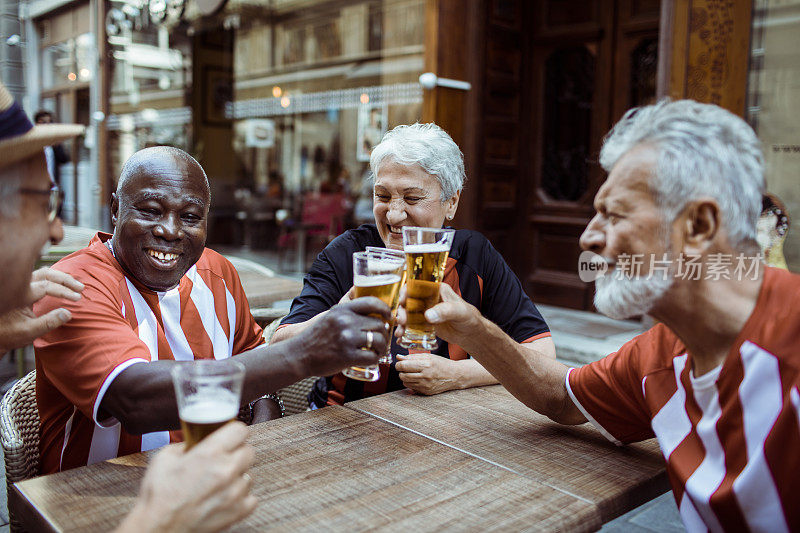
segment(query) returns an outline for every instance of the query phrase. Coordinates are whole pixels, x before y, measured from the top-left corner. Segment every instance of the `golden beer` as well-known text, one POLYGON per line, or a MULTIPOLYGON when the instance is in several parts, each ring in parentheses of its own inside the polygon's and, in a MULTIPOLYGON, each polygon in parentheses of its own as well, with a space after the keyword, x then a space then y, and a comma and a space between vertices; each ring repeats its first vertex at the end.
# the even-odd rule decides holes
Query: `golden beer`
POLYGON ((188 450, 210 434, 237 417, 239 409, 238 403, 233 403, 224 399, 211 399, 198 401, 184 406, 179 413, 185 443, 188 450))
POLYGON ((406 247, 408 281, 407 286, 407 299, 406 303, 407 319, 405 338, 410 339, 435 339, 435 329, 424 317, 425 312, 439 302, 439 285, 443 278, 449 252, 449 248, 445 248, 441 246, 423 244, 406 247))
MULTIPOLYGON (((353 254, 353 272, 354 298, 373 296, 384 302, 387 306, 396 308, 403 276, 404 263, 402 257, 392 256, 381 251, 374 251, 357 252, 353 254)), ((380 376, 379 365, 372 365, 368 367, 350 367, 344 370, 343 374, 348 377, 364 381, 376 381, 380 376)), ((375 350, 371 345, 370 350, 375 350)))
POLYGON ((402 284, 402 276, 394 274, 387 274, 376 276, 355 276, 355 298, 370 296, 377 297, 395 311, 399 300, 399 295, 402 284))
MULTIPOLYGON (((392 249, 367 246, 366 251, 384 261, 387 260, 391 261, 402 268, 400 288, 406 283, 406 257, 403 251, 392 249)), ((399 306, 400 290, 398 290, 396 296, 389 305, 390 306, 392 319, 390 325, 390 340, 393 336, 394 329, 396 325, 396 314, 399 306)), ((392 343, 388 342, 385 353, 380 357, 378 362, 384 364, 391 364, 393 360, 391 353, 392 343)))
POLYGON ((187 450, 192 447, 221 426, 237 417, 241 398, 241 393, 245 372, 245 366, 232 358, 218 360, 202 360, 178 363, 171 370, 175 392, 176 401, 187 450))
MULTIPOLYGON (((403 280, 403 276, 392 274, 387 275, 370 277, 364 276, 363 279, 356 279, 355 292, 355 298, 370 296, 378 298, 396 311, 399 301, 399 295, 403 280)), ((370 369, 367 368, 354 366, 352 369, 357 373, 368 373, 370 369)))

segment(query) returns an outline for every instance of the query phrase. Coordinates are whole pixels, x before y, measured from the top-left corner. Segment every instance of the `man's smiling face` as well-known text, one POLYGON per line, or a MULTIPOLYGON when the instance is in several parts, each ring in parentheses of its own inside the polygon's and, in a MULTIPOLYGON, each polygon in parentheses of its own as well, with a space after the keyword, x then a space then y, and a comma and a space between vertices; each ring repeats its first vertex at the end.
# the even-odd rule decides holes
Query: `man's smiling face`
POLYGON ((165 151, 154 151, 124 182, 112 199, 112 218, 115 228, 112 244, 116 258, 129 276, 151 290, 165 291, 177 286, 183 276, 199 259, 204 249, 207 233, 207 218, 210 196, 206 179, 198 165, 165 151))

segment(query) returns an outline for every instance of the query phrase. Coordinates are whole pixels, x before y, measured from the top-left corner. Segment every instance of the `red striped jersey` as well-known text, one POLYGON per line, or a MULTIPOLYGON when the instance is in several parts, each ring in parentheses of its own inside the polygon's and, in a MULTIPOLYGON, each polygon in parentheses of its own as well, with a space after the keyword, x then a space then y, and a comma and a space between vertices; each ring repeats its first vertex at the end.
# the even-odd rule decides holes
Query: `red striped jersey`
POLYGON ((173 290, 156 293, 128 279, 104 242, 111 236, 100 232, 87 247, 59 261, 53 268, 69 273, 85 285, 81 301, 66 302, 47 297, 34 306, 37 315, 62 305, 72 312, 72 321, 35 341, 37 378, 36 383, 37 403, 41 420, 40 450, 43 473, 50 473, 154 448, 182 439, 180 431, 164 431, 135 435, 127 434, 115 418, 100 419, 99 408, 105 393, 117 375, 130 366, 157 360, 223 359, 253 348, 263 342, 261 328, 255 323, 237 273, 229 261, 208 248, 173 290))
POLYGON ((691 356, 676 335, 661 323, 628 343, 616 353, 568 373, 566 383, 570 396, 586 417, 614 442, 625 443, 656 437, 667 463, 667 471, 684 525, 688 531, 800 531, 800 333, 800 276, 767 266, 756 306, 721 366, 697 378, 692 371, 691 356))

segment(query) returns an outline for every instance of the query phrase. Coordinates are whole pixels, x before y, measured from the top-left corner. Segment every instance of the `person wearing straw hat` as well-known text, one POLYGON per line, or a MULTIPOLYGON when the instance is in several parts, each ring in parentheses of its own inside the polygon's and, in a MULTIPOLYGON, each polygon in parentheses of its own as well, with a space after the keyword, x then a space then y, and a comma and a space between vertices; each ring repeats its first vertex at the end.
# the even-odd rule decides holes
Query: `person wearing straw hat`
MULTIPOLYGON (((40 333, 58 327, 70 319, 70 313, 64 309, 57 309, 38 318, 28 312, 17 312, 46 294, 78 301, 83 286, 68 275, 47 269, 38 270, 32 277, 31 271, 41 249, 48 240, 59 241, 64 233, 56 214, 60 201, 57 188, 51 186, 43 148, 47 145, 74 137, 82 133, 84 126, 63 124, 33 125, 0 81, 0 251, 0 278, 0 346, 7 348, 27 344, 40 333)), ((136 531, 217 531, 229 526, 250 514, 257 504, 256 498, 248 493, 252 483, 246 473, 254 459, 253 449, 245 442, 248 432, 242 423, 230 423, 184 454, 182 445, 169 447, 157 455, 146 472, 138 499, 133 509, 120 525, 117 532, 136 531)))
POLYGON ((62 221, 56 216, 61 200, 59 188, 52 185, 45 161, 44 147, 80 135, 84 126, 72 124, 51 124, 35 126, 0 82, 0 222, 2 226, 0 233, 0 271, 4 279, 3 288, 4 296, 0 301, 0 353, 29 344, 37 337, 60 326, 70 319, 70 313, 61 307, 36 318, 29 306, 46 295, 73 300, 79 299, 82 285, 67 274, 48 269, 42 269, 32 272, 43 246, 49 241, 55 243, 63 237, 62 221))

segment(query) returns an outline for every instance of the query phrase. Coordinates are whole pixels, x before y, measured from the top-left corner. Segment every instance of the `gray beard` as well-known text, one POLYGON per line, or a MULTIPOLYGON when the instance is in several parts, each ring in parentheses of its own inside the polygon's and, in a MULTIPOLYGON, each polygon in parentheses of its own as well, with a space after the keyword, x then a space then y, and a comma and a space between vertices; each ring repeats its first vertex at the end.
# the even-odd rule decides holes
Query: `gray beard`
POLYGON ((594 299, 594 304, 599 311, 611 318, 620 320, 649 313, 653 306, 658 302, 674 283, 672 273, 666 276, 660 273, 652 278, 620 276, 615 270, 595 281, 596 292, 594 299))

